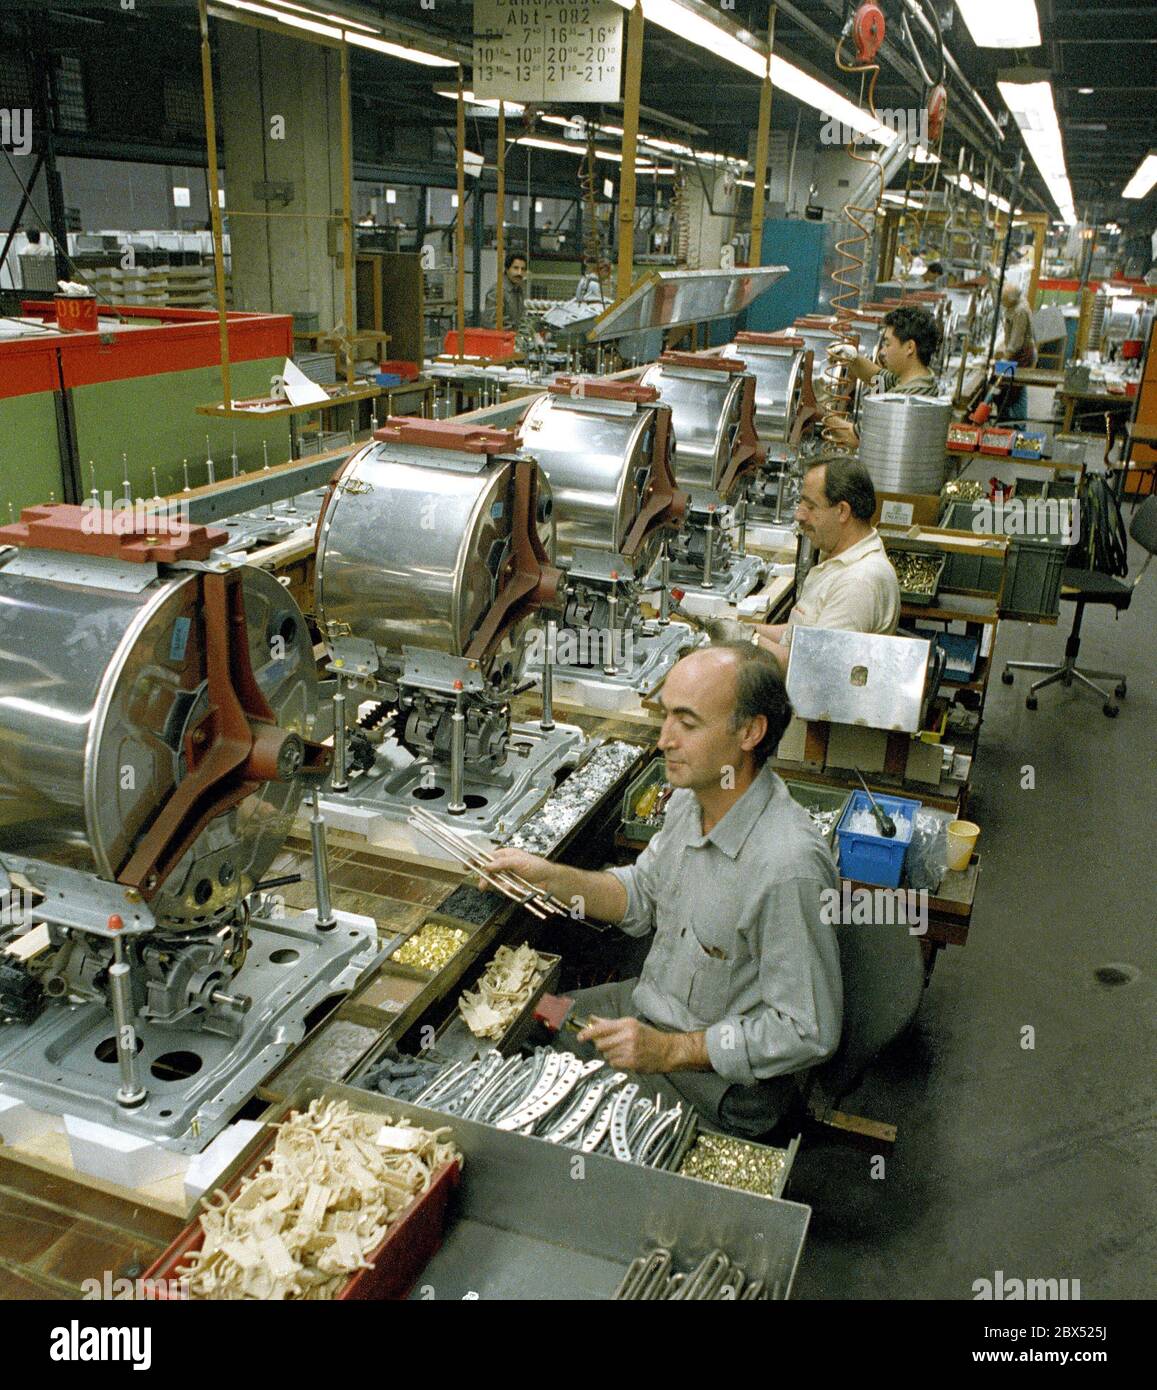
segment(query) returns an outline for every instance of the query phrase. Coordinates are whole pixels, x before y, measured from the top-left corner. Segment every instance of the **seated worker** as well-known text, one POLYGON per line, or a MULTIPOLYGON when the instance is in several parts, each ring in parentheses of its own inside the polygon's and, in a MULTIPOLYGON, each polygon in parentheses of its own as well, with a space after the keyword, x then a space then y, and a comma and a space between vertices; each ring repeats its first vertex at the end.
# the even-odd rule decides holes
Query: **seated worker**
MULTIPOLYGON (((875 382, 880 392, 935 396, 939 393, 938 383, 929 366, 940 344, 940 332, 932 315, 924 308, 910 304, 891 310, 885 317, 879 352, 881 362, 877 363, 860 354, 850 344, 834 343, 826 350, 829 358, 848 367, 853 377, 864 382, 875 382)), ((842 416, 826 415, 823 421, 824 431, 838 447, 856 449, 860 437, 851 421, 842 416)))
MULTIPOLYGON (((1003 346, 996 355, 1015 362, 1018 368, 1030 368, 1035 365, 1037 358, 1030 308, 1018 286, 1010 282, 1004 285, 1000 295, 1003 312, 1002 329, 1003 346)), ((1001 421, 1027 421, 1027 390, 1022 386, 1011 384, 1004 391, 998 417, 1001 421)))
POLYGON ((786 624, 754 624, 755 641, 771 653, 785 672, 794 627, 802 625, 892 635, 896 631, 900 613, 900 594, 897 574, 871 521, 876 505, 875 489, 866 468, 856 458, 834 454, 818 457, 805 474, 795 520, 819 552, 819 561, 808 573, 786 624))
POLYGON ((783 682, 773 664, 749 644, 726 644, 693 651, 672 668, 659 694, 665 718, 658 743, 673 791, 662 828, 632 866, 591 873, 507 848, 495 851, 495 864, 515 871, 582 909, 585 917, 616 923, 630 936, 656 931, 640 977, 579 992, 574 995, 574 1018, 589 1020, 578 1035, 579 1050, 594 1048, 612 1067, 651 1076, 653 1089, 692 1106, 710 1123, 737 1134, 756 1137, 772 1128, 798 1100, 800 1075, 834 1053, 841 1033, 843 996, 835 928, 824 920, 823 894, 839 883, 827 845, 768 763, 792 715, 783 682))
MULTIPOLYGON (((503 326, 505 331, 518 331, 525 317, 527 258, 523 252, 512 251, 505 256, 504 269, 505 283, 503 301, 503 326)), ((496 328, 498 284, 489 289, 485 298, 481 327, 492 329, 496 328)))

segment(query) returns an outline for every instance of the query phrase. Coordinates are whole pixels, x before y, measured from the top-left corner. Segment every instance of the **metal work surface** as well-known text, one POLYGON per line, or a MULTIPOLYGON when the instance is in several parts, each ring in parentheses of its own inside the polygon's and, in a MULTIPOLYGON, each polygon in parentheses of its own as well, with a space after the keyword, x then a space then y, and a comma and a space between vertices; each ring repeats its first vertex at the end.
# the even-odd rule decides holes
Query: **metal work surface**
POLYGON ((787 692, 797 717, 914 733, 920 730, 927 685, 932 644, 926 640, 800 627, 794 630, 786 676, 787 692))
POLYGON ((606 311, 586 336, 590 342, 608 341, 645 329, 670 328, 735 316, 789 272, 788 266, 762 266, 735 270, 653 271, 641 280, 623 300, 606 311))
POLYGON ((423 854, 444 857, 423 839, 419 846, 407 821, 411 806, 418 805, 462 828, 500 837, 511 831, 538 808, 554 788, 559 771, 579 763, 590 748, 580 729, 561 723, 548 732, 531 723, 513 726, 504 765, 490 773, 467 765, 463 784, 467 811, 453 817, 444 811, 449 799, 450 777, 447 765, 414 758, 396 745, 382 745, 374 771, 352 780, 347 793, 326 792, 321 800, 324 814, 331 827, 363 836, 369 843, 419 848, 423 854))
POLYGON ((139 1018, 136 1025, 139 1067, 147 1079, 148 1099, 132 1110, 118 1104, 114 1088, 117 1061, 113 1020, 103 1003, 49 1008, 30 1026, 11 1025, 0 1034, 0 1094, 14 1096, 41 1110, 88 1119, 182 1152, 197 1153, 219 1132, 267 1074, 304 1037, 304 1015, 329 994, 350 989, 379 953, 373 924, 343 915, 331 932, 320 932, 309 918, 254 923, 246 962, 229 986, 254 1001, 243 1017, 239 1036, 224 1036, 197 1029, 162 1027, 139 1018))

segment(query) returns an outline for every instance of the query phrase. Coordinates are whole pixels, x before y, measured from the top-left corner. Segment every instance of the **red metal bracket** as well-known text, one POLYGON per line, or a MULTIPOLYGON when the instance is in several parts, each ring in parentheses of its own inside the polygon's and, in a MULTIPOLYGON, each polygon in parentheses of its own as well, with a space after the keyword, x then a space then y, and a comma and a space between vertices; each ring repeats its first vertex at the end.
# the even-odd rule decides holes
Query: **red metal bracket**
POLYGON ((563 580, 563 573, 552 565, 538 535, 537 520, 538 465, 531 459, 514 460, 511 507, 511 553, 499 577, 497 595, 478 628, 465 653, 467 659, 483 661, 494 651, 505 632, 533 609, 553 603, 563 580))
POLYGON ((677 525, 685 513, 688 498, 678 487, 672 467, 671 426, 671 407, 662 406, 656 409, 655 432, 652 447, 652 460, 649 484, 644 502, 622 546, 622 554, 628 558, 633 557, 646 538, 655 531, 664 527, 677 525))
POLYGON ((242 577, 240 571, 229 574, 202 573, 197 576, 202 591, 198 608, 203 629, 208 706, 202 720, 185 735, 184 750, 189 774, 175 787, 117 875, 118 882, 138 889, 147 901, 157 893, 179 860, 208 823, 238 804, 265 782, 301 777, 320 780, 328 772, 333 750, 278 726, 274 714, 256 680, 250 659, 242 577))
POLYGON ((746 364, 738 359, 700 356, 691 353, 665 352, 659 358, 659 364, 725 372, 733 374, 746 372, 746 364))
POLYGON ((609 381, 596 378, 562 376, 547 388, 551 395, 579 398, 587 397, 640 404, 650 404, 659 400, 660 394, 656 388, 629 381, 609 381))
POLYGON ((493 428, 476 424, 461 423, 451 420, 430 420, 418 417, 391 417, 374 434, 374 439, 388 443, 400 443, 461 452, 492 455, 516 452, 520 444, 514 431, 493 428))
POLYGON ((741 477, 753 472, 761 466, 766 456, 766 451, 760 444, 755 427, 755 377, 748 377, 743 384, 740 403, 740 419, 728 467, 720 481, 719 492, 722 498, 728 499, 736 483, 741 477))
POLYGON ((804 346, 804 339, 789 334, 742 331, 735 335, 735 344, 746 344, 763 346, 801 348, 804 346))
POLYGON ((227 530, 188 523, 167 515, 138 518, 126 503, 124 510, 65 504, 52 504, 22 509, 20 522, 0 527, 0 544, 88 555, 137 563, 169 563, 182 560, 201 561, 229 538, 227 530), (152 520, 153 530, 146 523, 152 520))

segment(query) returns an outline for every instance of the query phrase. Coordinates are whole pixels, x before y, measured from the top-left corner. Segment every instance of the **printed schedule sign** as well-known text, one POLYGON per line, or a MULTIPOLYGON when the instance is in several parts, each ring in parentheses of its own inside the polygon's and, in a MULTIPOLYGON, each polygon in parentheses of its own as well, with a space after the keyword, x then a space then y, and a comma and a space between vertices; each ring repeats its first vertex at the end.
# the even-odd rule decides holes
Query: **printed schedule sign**
POLYGON ((476 97, 529 103, 558 102, 612 102, 620 100, 623 50, 624 10, 609 0, 474 0, 474 51, 472 89, 476 97))

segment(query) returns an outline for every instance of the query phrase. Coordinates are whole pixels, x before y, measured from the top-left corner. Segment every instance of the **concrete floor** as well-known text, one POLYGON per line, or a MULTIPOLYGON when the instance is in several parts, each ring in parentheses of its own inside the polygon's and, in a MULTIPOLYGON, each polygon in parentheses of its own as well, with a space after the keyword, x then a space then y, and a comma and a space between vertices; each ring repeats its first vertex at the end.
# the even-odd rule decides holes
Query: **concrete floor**
MULTIPOLYGON (((1155 952, 1152 879, 1157 799, 1157 661, 1157 559, 1126 613, 1086 609, 1080 658, 1086 667, 1127 671, 1129 691, 1117 720, 1107 719, 1094 695, 1057 686, 1041 693, 1037 712, 1026 711, 1027 672, 1009 689, 995 672, 989 691, 970 814, 982 827, 983 873, 967 945, 942 952, 914 1027, 876 1065, 842 1109, 899 1125, 899 1140, 880 1180, 870 1177, 871 1155, 823 1141, 800 1152, 787 1195, 814 1207, 812 1222, 795 1289, 795 1298, 971 1299, 974 1279, 1004 1277, 1079 1279, 1081 1299, 1152 1297, 1157 1284, 1157 1087, 1154 1080, 1155 952), (1093 971, 1111 962, 1136 968, 1140 978, 1113 986, 1097 982, 1093 971), (1024 765, 1035 770, 1035 790, 1020 789, 1024 765), (1020 1046, 1025 1024, 1036 1030, 1033 1051, 1020 1046)), ((1005 623, 998 638, 998 660, 1060 658, 1072 619, 1072 605, 1063 604, 1058 628, 1005 623)), ((1135 577, 1144 553, 1131 542, 1129 578, 1135 577)))

